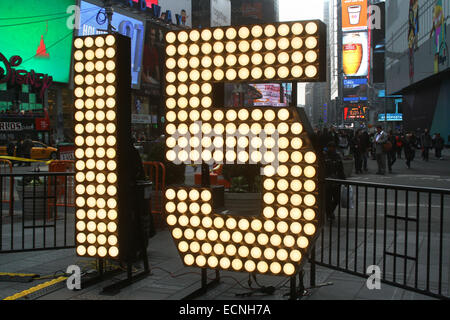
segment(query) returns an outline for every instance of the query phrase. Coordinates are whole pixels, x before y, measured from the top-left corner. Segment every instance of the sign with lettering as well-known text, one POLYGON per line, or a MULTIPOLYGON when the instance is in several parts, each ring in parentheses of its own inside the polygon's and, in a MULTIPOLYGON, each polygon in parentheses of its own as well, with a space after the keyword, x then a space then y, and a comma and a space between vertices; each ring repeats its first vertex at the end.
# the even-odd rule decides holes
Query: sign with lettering
POLYGON ((41 73, 37 73, 33 70, 29 71, 29 72, 21 69, 13 68, 15 67, 19 67, 22 62, 22 58, 19 56, 12 56, 9 60, 0 52, 0 83, 8 83, 13 86, 18 85, 26 84, 36 89, 40 89, 40 94, 41 98, 43 98, 45 91, 50 87, 53 82, 53 77, 46 74, 41 73))
POLYGON ((0 122, 0 131, 22 131, 23 129, 22 124, 19 122, 0 122))

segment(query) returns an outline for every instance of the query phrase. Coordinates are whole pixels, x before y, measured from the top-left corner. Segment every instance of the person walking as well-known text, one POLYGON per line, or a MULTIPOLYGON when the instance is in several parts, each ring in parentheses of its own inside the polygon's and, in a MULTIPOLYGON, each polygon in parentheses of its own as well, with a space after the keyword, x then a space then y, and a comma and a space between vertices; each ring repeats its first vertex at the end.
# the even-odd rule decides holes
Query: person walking
MULTIPOLYGON (((16 149, 16 157, 18 158, 22 158, 23 156, 23 140, 24 139, 20 138, 17 140, 16 149)), ((22 161, 18 161, 17 164, 18 166, 22 166, 23 162, 22 161)))
POLYGON ((377 132, 375 136, 375 146, 376 144, 375 150, 378 169, 377 173, 375 174, 383 175, 385 174, 386 168, 386 154, 384 146, 387 141, 388 141, 388 137, 387 135, 383 130, 381 126, 377 126, 377 132))
MULTIPOLYGON (((28 137, 24 140, 23 145, 23 157, 27 159, 31 159, 31 152, 33 145, 33 144, 32 140, 28 137)), ((31 164, 32 163, 28 162, 24 164, 27 166, 31 166, 31 164)))
POLYGON ((432 149, 432 138, 430 134, 429 133, 428 129, 425 129, 424 132, 421 137, 421 144, 423 152, 422 154, 423 158, 423 160, 428 161, 429 161, 429 151, 431 147, 432 149))
POLYGON ((442 151, 444 147, 444 140, 439 133, 436 134, 435 143, 435 155, 437 159, 443 160, 442 153, 442 151))
POLYGON ((361 132, 362 131, 358 130, 353 138, 350 143, 351 153, 353 154, 355 162, 355 170, 356 174, 361 174, 362 172, 362 167, 363 163, 362 159, 361 142, 360 144, 361 136, 361 132))
POLYGON ((398 133, 395 137, 396 144, 395 142, 397 154, 397 158, 401 159, 402 149, 403 146, 402 145, 403 136, 399 134, 398 133))
POLYGON ((415 156, 416 142, 414 138, 413 134, 410 133, 405 136, 404 142, 403 140, 404 151, 406 162, 407 167, 411 169, 411 163, 414 159, 415 156))
POLYGON ((370 146, 371 146, 370 137, 367 131, 363 131, 361 134, 360 139, 360 147, 362 158, 362 164, 364 172, 368 173, 368 161, 370 146))
POLYGON ((387 161, 389 172, 390 173, 392 173, 392 167, 393 165, 396 161, 396 140, 394 135, 392 131, 391 131, 388 136, 388 141, 389 141, 391 146, 391 150, 387 150, 387 161))
POLYGON ((7 144, 7 155, 10 157, 14 157, 15 145, 15 143, 11 140, 9 140, 7 144))

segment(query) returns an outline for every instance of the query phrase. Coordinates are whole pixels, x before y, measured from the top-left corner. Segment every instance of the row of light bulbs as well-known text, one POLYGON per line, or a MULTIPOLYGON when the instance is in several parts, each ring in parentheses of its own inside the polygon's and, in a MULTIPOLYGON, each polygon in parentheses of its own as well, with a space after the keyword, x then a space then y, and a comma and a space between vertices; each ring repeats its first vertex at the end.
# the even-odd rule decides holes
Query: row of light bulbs
MULTIPOLYGON (((282 272, 287 275, 293 275, 295 271, 295 266, 291 263, 287 263, 283 265, 277 262, 268 263, 264 261, 259 261, 247 260, 244 262, 240 259, 232 259, 225 257, 219 258, 212 256, 207 257, 202 255, 199 255, 195 257, 191 254, 187 254, 184 258, 184 261, 186 265, 190 266, 195 264, 199 267, 206 267, 215 268, 220 265, 221 269, 225 270, 230 269, 236 271, 242 271, 243 269, 248 272, 253 272, 257 271, 263 274, 270 271, 273 274, 277 275, 282 272)), ((294 255, 298 255, 298 258, 296 260, 300 261, 301 257, 299 251, 292 251, 294 255)))
POLYGON ((304 25, 298 22, 291 25, 284 23, 277 26, 273 25, 268 25, 264 27, 257 25, 250 27, 243 26, 238 29, 233 27, 228 28, 205 29, 201 31, 197 30, 193 30, 189 32, 185 31, 182 31, 177 34, 173 32, 166 33, 166 39, 167 43, 171 44, 176 42, 185 43, 189 41, 196 42, 200 40, 207 41, 216 40, 218 41, 226 39, 231 40, 239 39, 244 40, 251 37, 258 38, 265 36, 270 38, 275 37, 298 36, 303 34, 304 31, 308 35, 313 35, 317 33, 318 29, 317 23, 313 22, 309 22, 304 25))
MULTIPOLYGON (((305 46, 306 50, 312 50, 317 48, 318 42, 316 37, 311 36, 303 40, 301 37, 296 37, 290 40, 287 38, 282 38, 277 41, 272 38, 265 40, 264 42, 260 40, 235 42, 233 41, 225 42, 217 41, 212 44, 206 42, 200 45, 196 44, 192 44, 188 46, 185 44, 181 44, 177 46, 173 45, 166 46, 166 53, 168 57, 181 56, 196 56, 201 54, 208 55, 213 53, 218 54, 248 53, 251 49, 252 52, 280 50, 298 50, 305 46)), ((91 57, 86 60, 92 60, 94 56, 93 52, 91 57)))
MULTIPOLYGON (((212 232, 207 232, 203 229, 199 229, 194 233, 189 231, 183 235, 190 240, 195 238, 201 241, 206 240, 215 241, 219 238, 225 242, 232 240, 234 242, 240 242, 244 239, 246 243, 251 244, 255 243, 257 235, 252 232, 266 232, 271 233, 276 232, 280 233, 274 235, 270 242, 273 245, 280 246, 282 242, 287 247, 293 247, 295 243, 295 238, 290 236, 281 241, 280 234, 285 237, 289 232, 297 236, 303 231, 305 235, 312 236, 315 232, 315 228, 313 224, 307 222, 303 226, 298 222, 292 222, 289 224, 282 220, 276 223, 272 219, 264 221, 256 219, 250 222, 244 218, 238 221, 231 219, 227 219, 226 224, 226 230, 220 230, 220 236, 217 230, 209 230, 212 232), (237 227, 240 231, 231 232, 237 227), (242 232, 246 232, 244 237, 242 232)), ((167 223, 171 226, 178 225, 182 227, 199 227, 201 224, 203 228, 207 229, 221 224, 221 221, 207 216, 199 216, 190 211, 189 214, 193 214, 190 218, 183 214, 177 217, 173 212, 168 212, 167 223)), ((313 218, 309 221, 314 220, 315 214, 312 209, 305 209, 304 217, 313 218)), ((263 236, 258 242, 261 245, 267 245, 269 239, 263 236), (267 241, 263 241, 265 238, 267 241)))
MULTIPOLYGON (((228 55, 225 57, 218 55, 212 58, 208 56, 201 58, 193 57, 188 60, 187 58, 180 58, 176 60, 173 58, 169 58, 166 62, 166 67, 169 69, 174 69, 177 67, 182 70, 177 75, 178 80, 184 82, 188 80, 188 76, 187 72, 183 70, 189 66, 192 70, 189 76, 191 80, 195 80, 195 77, 200 75, 200 71, 196 69, 209 69, 212 67, 220 68, 224 66, 227 68, 232 68, 238 65, 244 67, 250 64, 257 66, 265 63, 265 68, 269 65, 279 64, 283 65, 290 62, 293 64, 299 64, 305 61, 308 63, 314 63, 317 59, 317 53, 314 51, 308 51, 304 54, 300 51, 296 51, 290 54, 286 52, 282 52, 277 54, 270 52, 264 55, 257 53, 251 55, 243 54, 239 56, 233 55, 228 55)), ((171 71, 166 75, 166 80, 169 82, 174 82, 176 78, 175 72, 171 71)), ((225 73, 236 72, 234 69, 227 69, 225 73)), ((259 69, 258 67, 253 70, 259 69)), ((224 72, 221 68, 220 71, 224 72)))
MULTIPOLYGON (((284 108, 279 110, 268 109, 264 110, 258 109, 254 109, 250 111, 247 109, 243 109, 237 110, 231 109, 224 112, 223 110, 217 109, 213 111, 207 110, 202 110, 201 114, 202 120, 210 120, 212 119, 217 122, 221 122, 226 121, 230 122, 241 121, 247 121, 239 126, 246 126, 250 128, 261 128, 261 122, 271 122, 275 120, 286 121, 290 118, 290 113, 288 109, 284 108), (247 123, 249 121, 255 122, 251 126, 247 123)), ((290 125, 293 135, 297 135, 302 132, 303 128, 300 123, 297 122, 290 125)), ((281 131, 285 131, 289 129, 289 124, 283 122, 277 126, 281 131)), ((267 123, 264 128, 271 131, 275 132, 275 124, 267 123)), ((175 99, 172 100, 168 99, 166 104, 170 105, 170 109, 175 108, 175 99)), ((210 98, 201 101, 203 107, 207 109, 209 104, 210 98)), ((177 115, 174 111, 168 111, 167 114, 170 115, 172 114, 177 115)), ((181 98, 177 101, 180 102, 181 98)), ((189 104, 192 108, 193 105, 189 104)), ((192 124, 196 126, 198 124, 192 124)))
MULTIPOLYGON (((295 65, 290 68, 286 66, 282 66, 277 68, 271 66, 262 68, 258 67, 251 68, 251 69, 244 67, 237 70, 233 69, 221 70, 223 69, 217 69, 213 71, 206 69, 202 71, 194 70, 191 71, 188 76, 187 72, 180 72, 178 75, 178 81, 185 82, 189 80, 193 82, 200 81, 211 81, 209 80, 220 81, 226 79, 230 81, 239 79, 242 80, 252 79, 257 80, 264 78, 271 80, 277 76, 282 79, 285 79, 291 76, 295 78, 300 78, 303 74, 310 78, 317 76, 318 70, 315 65, 309 65, 304 68, 298 65, 295 65)), ((165 92, 170 96, 175 95, 176 91, 172 90, 168 91, 165 92)), ((168 82, 172 83, 176 81, 170 73, 168 82)), ((171 64, 169 69, 173 69, 175 66, 171 64)), ((180 59, 178 63, 180 66, 180 59)))

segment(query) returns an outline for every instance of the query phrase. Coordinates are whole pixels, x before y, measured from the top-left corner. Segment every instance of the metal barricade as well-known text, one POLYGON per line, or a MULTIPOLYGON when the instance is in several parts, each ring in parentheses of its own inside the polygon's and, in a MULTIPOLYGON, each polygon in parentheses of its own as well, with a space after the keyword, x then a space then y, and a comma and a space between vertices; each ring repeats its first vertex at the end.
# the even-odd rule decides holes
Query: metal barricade
MULTIPOLYGON (((2 197, 1 199, 2 203, 8 203, 9 205, 9 212, 11 216, 13 213, 13 203, 12 199, 13 195, 13 180, 11 177, 3 176, 2 179, 2 187, 1 194, 2 192, 2 197)), ((0 174, 11 174, 13 170, 12 169, 12 162, 8 160, 2 159, 0 159, 0 174)))
POLYGON ((330 188, 336 188, 337 199, 325 200, 335 205, 335 220, 325 225, 316 243, 310 259, 311 265, 311 284, 315 286, 315 265, 322 266, 366 278, 368 274, 368 267, 375 266, 380 270, 381 282, 408 290, 440 299, 450 299, 450 229, 446 213, 450 212, 450 189, 443 189, 372 183, 347 180, 325 179, 330 188))
POLYGON ((14 181, 12 196, 12 202, 16 208, 12 215, 3 215, 3 202, 0 202, 0 254, 5 253, 70 248, 75 247, 75 208, 56 206, 57 199, 56 194, 57 181, 73 179, 75 173, 71 172, 64 173, 34 172, 32 173, 0 173, 0 190, 3 191, 3 187, 2 182, 5 177, 14 181), (48 210, 50 204, 52 209, 48 210), (58 215, 58 218, 52 219, 58 215))
POLYGON ((165 192, 165 188, 166 170, 164 164, 161 162, 149 161, 151 162, 143 162, 143 165, 145 173, 150 179, 153 183, 152 199, 150 203, 151 206, 150 211, 154 216, 155 220, 154 218, 156 228, 165 226, 164 221, 162 218, 163 209, 162 206, 163 193, 165 192))
MULTIPOLYGON (((55 202, 51 201, 48 205, 48 216, 50 219, 50 213, 52 210, 52 206, 63 207, 75 207, 74 179, 71 175, 70 177, 57 177, 48 180, 48 190, 55 190, 56 200, 55 202)), ((49 172, 54 172, 67 173, 76 171, 74 165, 75 161, 71 160, 58 160, 52 161, 49 165, 49 172)))

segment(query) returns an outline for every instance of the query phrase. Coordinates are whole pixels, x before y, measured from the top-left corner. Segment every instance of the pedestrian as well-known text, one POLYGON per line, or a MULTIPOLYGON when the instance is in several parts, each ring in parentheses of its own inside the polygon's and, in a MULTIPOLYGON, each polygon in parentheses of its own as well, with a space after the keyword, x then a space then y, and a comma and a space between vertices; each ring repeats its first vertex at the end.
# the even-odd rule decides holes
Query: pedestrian
POLYGON ((422 155, 424 161, 429 161, 429 151, 432 146, 432 138, 430 134, 429 133, 428 129, 425 129, 425 130, 421 137, 422 155))
MULTIPOLYGON (((27 159, 31 159, 31 153, 33 145, 33 143, 29 136, 23 142, 23 157, 27 159)), ((27 166, 31 166, 31 164, 28 160, 25 165, 27 166)))
POLYGON ((436 134, 435 143, 435 155, 437 159, 443 160, 442 153, 442 151, 444 147, 444 140, 439 133, 436 134))
POLYGON ((363 163, 362 158, 361 145, 360 141, 361 137, 361 132, 362 131, 358 130, 353 138, 350 143, 351 153, 353 154, 355 162, 355 170, 356 174, 361 174, 362 172, 362 167, 363 163))
POLYGON ((412 133, 408 133, 405 137, 404 142, 403 140, 404 151, 406 162, 407 167, 411 169, 411 163, 414 159, 415 155, 416 143, 414 136, 412 133))
POLYGON ((392 167, 393 165, 396 161, 396 152, 397 154, 396 145, 396 140, 394 135, 392 131, 391 131, 388 136, 388 141, 389 141, 391 146, 391 150, 388 150, 387 153, 387 161, 388 165, 389 173, 392 173, 392 167))
MULTIPOLYGON (((345 177, 342 160, 341 156, 336 152, 336 144, 333 142, 329 142, 327 146, 326 151, 324 154, 325 172, 326 178, 338 179, 345 180, 345 177)), ((329 221, 333 221, 335 218, 334 212, 339 202, 340 198, 340 183, 328 182, 325 187, 325 192, 326 202, 325 206, 327 218, 329 221)))
POLYGON ((339 147, 340 151, 344 157, 345 156, 347 155, 347 150, 349 146, 349 141, 346 133, 342 131, 341 130, 339 137, 339 147))
POLYGON ((375 151, 378 169, 379 170, 375 173, 380 175, 384 175, 386 170, 386 155, 385 146, 384 146, 388 141, 388 137, 386 133, 384 131, 381 126, 377 126, 377 133, 375 136, 375 151))
POLYGON ((395 141, 396 141, 395 145, 396 145, 397 156, 400 160, 401 159, 402 147, 402 138, 404 137, 399 134, 398 133, 395 137, 395 141))
MULTIPOLYGON (((21 138, 19 138, 16 145, 16 157, 18 158, 22 158, 23 156, 23 139, 21 138)), ((23 162, 22 161, 18 161, 17 164, 18 166, 22 166, 23 162)))
POLYGON ((367 131, 363 131, 361 134, 360 139, 360 148, 362 157, 362 161, 363 169, 367 174, 368 171, 368 161, 370 146, 371 144, 369 135, 367 131))
POLYGON ((7 144, 7 155, 10 157, 14 157, 15 145, 15 143, 11 140, 9 140, 7 144))

